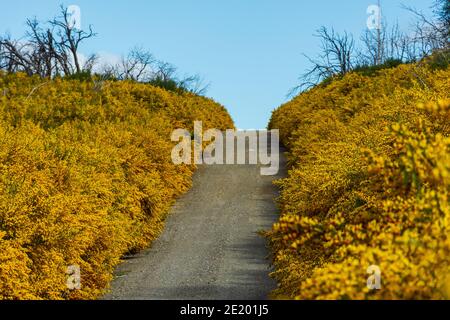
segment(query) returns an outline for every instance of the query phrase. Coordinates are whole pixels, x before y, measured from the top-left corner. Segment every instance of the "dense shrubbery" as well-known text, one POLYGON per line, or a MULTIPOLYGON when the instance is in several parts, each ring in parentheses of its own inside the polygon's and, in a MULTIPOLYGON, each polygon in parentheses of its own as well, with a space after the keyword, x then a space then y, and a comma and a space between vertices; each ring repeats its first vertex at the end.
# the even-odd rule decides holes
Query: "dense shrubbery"
POLYGON ((170 158, 172 145, 170 138, 172 130, 179 127, 191 129, 195 120, 202 120, 205 127, 224 129, 233 127, 232 121, 224 108, 211 100, 188 93, 177 94, 147 85, 124 81, 85 81, 57 79, 50 81, 18 74, 0 76, 0 299, 66 299, 82 299, 97 297, 111 280, 113 268, 118 264, 123 254, 144 248, 159 234, 166 214, 174 199, 189 188, 194 167, 173 165, 170 158), (66 286, 66 270, 69 265, 81 266, 82 290, 69 291, 66 286))
POLYGON ((398 67, 399 65, 403 64, 403 61, 399 59, 389 59, 384 62, 384 63, 377 65, 366 65, 356 66, 353 70, 353 72, 355 72, 365 76, 373 76, 377 75, 380 70, 381 70, 398 67))
POLYGON ((270 128, 280 128, 282 141, 289 149, 290 176, 278 182, 282 192, 279 201, 282 213, 280 219, 269 233, 276 270, 273 274, 280 284, 273 296, 281 298, 318 299, 410 299, 449 298, 450 244, 450 80, 450 70, 434 70, 420 64, 409 64, 379 71, 375 77, 352 73, 325 86, 319 86, 300 95, 273 112, 270 128), (367 289, 367 267, 377 265, 381 270, 382 289, 374 291, 367 289))

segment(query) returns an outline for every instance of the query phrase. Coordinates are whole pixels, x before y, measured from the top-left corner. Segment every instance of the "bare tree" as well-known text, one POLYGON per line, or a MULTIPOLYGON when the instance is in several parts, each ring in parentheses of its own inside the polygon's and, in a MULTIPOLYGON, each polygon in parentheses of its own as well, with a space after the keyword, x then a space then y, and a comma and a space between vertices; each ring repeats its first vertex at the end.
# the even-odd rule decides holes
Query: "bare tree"
POLYGON ((162 61, 158 61, 156 66, 155 77, 163 81, 175 80, 176 76, 177 68, 173 65, 167 62, 162 61))
POLYGON ((150 52, 140 47, 134 47, 126 56, 122 57, 119 63, 102 65, 101 73, 110 77, 120 80, 129 80, 142 82, 146 82, 150 80, 154 77, 157 61, 150 52))
MULTIPOLYGON (((327 79, 346 74, 358 66, 374 66, 381 65, 389 61, 395 62, 416 61, 432 53, 440 55, 440 64, 449 63, 448 58, 450 27, 450 0, 435 0, 434 11, 435 17, 428 17, 420 11, 410 7, 403 7, 415 15, 417 19, 414 32, 410 35, 405 33, 400 30, 398 23, 389 28, 380 11, 378 19, 379 24, 375 30, 366 30, 361 37, 362 48, 357 51, 352 35, 347 33, 339 34, 322 26, 315 35, 321 39, 320 54, 314 58, 304 55, 312 66, 299 78, 300 84, 289 91, 288 96, 292 96, 300 91, 308 89, 327 79)), ((378 5, 381 11, 381 1, 378 0, 378 5)))
MULTIPOLYGON (((40 23, 36 18, 27 20, 27 32, 23 39, 15 40, 8 36, 0 37, 0 69, 9 72, 16 72, 21 71, 31 75, 37 74, 44 78, 50 78, 60 74, 68 76, 87 71, 92 71, 99 60, 97 55, 91 55, 84 59, 79 52, 80 46, 84 41, 96 35, 90 25, 88 31, 78 29, 67 8, 60 6, 60 15, 44 24, 40 23)), ((103 65, 100 70, 101 79, 114 78, 120 80, 129 80, 154 84, 170 90, 177 90, 188 91, 199 94, 204 94, 208 87, 198 75, 178 77, 176 67, 169 63, 156 60, 150 52, 140 47, 134 47, 119 63, 103 65)))
POLYGON ((321 54, 314 58, 304 55, 312 65, 312 67, 298 79, 302 82, 299 85, 292 89, 289 95, 293 95, 299 91, 307 89, 328 78, 339 75, 344 75, 351 71, 354 63, 355 46, 355 42, 352 35, 346 32, 342 34, 337 33, 334 29, 329 30, 325 27, 321 27, 314 36, 321 38, 321 54))
POLYGON ((419 49, 422 56, 426 56, 439 49, 448 49, 449 47, 450 6, 448 0, 437 0, 434 5, 435 11, 434 9, 435 17, 429 17, 421 11, 409 6, 403 6, 403 8, 414 14, 416 16, 417 20, 415 24, 414 40, 419 49))
POLYGON ((383 27, 384 23, 383 19, 381 3, 381 0, 378 0, 378 6, 379 10, 378 17, 378 26, 376 26, 376 42, 375 61, 375 65, 378 65, 382 63, 383 56, 384 50, 384 39, 383 30, 385 30, 383 27))
POLYGON ((10 72, 23 71, 30 75, 37 74, 43 77, 50 77, 61 74, 70 75, 92 69, 97 57, 94 54, 88 57, 83 66, 80 60, 79 48, 81 43, 95 35, 90 25, 89 32, 76 29, 71 21, 70 14, 66 8, 61 5, 61 16, 54 19, 47 24, 43 25, 35 19, 27 19, 27 32, 23 39, 15 40, 8 36, 0 37, 0 68, 10 72))
POLYGON ((209 88, 210 84, 205 84, 203 78, 198 75, 187 75, 181 78, 177 74, 177 68, 173 65, 169 63, 162 61, 158 61, 155 71, 153 79, 151 79, 150 83, 162 86, 166 88, 179 90, 191 92, 195 94, 201 95, 205 95, 209 88))
POLYGON ((377 65, 381 64, 383 59, 384 54, 383 51, 383 47, 379 44, 385 40, 383 40, 386 34, 386 33, 381 30, 377 30, 375 34, 372 30, 366 29, 361 37, 361 41, 363 45, 363 50, 359 54, 359 64, 366 65, 377 65))
POLYGON ((210 84, 209 83, 205 84, 203 78, 199 75, 194 75, 192 76, 187 76, 179 81, 178 85, 185 90, 193 93, 199 95, 205 95, 208 90, 210 86, 210 84))
POLYGON ((415 61, 441 49, 448 48, 449 29, 450 3, 448 0, 436 0, 433 7, 435 15, 434 17, 427 17, 423 12, 410 7, 404 6, 402 7, 415 15, 416 19, 413 33, 410 35, 401 32, 397 22, 390 30, 380 14, 380 24, 376 31, 366 30, 363 34, 361 38, 363 49, 360 53, 360 59, 359 64, 372 66, 382 64, 388 60, 415 61))
POLYGON ((62 6, 61 5, 60 10, 61 16, 58 17, 49 22, 51 25, 57 28, 57 33, 59 37, 58 47, 67 49, 70 53, 73 62, 75 67, 75 72, 78 73, 82 72, 83 70, 80 63, 79 52, 78 52, 80 44, 85 40, 95 36, 96 34, 93 32, 91 24, 89 27, 89 31, 78 30, 75 26, 75 23, 71 19, 71 15, 66 7, 62 6))
POLYGON ((28 19, 27 22, 28 29, 27 34, 28 41, 33 53, 31 62, 34 68, 34 73, 38 74, 42 77, 52 77, 58 61, 56 54, 54 37, 51 29, 43 30, 36 18, 32 19, 28 19))
POLYGON ((400 30, 398 23, 397 23, 390 29, 384 21, 377 31, 365 30, 361 37, 362 49, 359 53, 358 65, 376 66, 384 63, 389 60, 411 61, 416 59, 417 53, 412 39, 400 30))
POLYGON ((433 7, 433 11, 435 15, 440 26, 441 32, 447 47, 448 47, 450 35, 450 1, 448 0, 435 0, 433 7))
POLYGON ((30 44, 23 41, 11 39, 11 37, 7 36, 0 39, 0 45, 2 53, 2 65, 1 67, 8 72, 15 72, 22 71, 32 76, 35 72, 36 67, 34 65, 32 60, 33 56, 33 49, 30 44))
POLYGON ((366 29, 361 36, 362 47, 362 51, 359 52, 359 60, 357 64, 367 66, 376 66, 384 64, 388 60, 396 60, 400 61, 411 60, 415 60, 416 56, 416 53, 411 40, 406 34, 401 31, 397 21, 390 29, 383 15, 381 0, 378 0, 377 24, 373 30, 366 29))
POLYGON ((119 79, 125 79, 137 81, 148 81, 152 76, 153 70, 153 65, 155 62, 153 55, 148 51, 141 48, 136 47, 131 50, 127 57, 128 58, 122 58, 121 66, 119 68, 119 79))

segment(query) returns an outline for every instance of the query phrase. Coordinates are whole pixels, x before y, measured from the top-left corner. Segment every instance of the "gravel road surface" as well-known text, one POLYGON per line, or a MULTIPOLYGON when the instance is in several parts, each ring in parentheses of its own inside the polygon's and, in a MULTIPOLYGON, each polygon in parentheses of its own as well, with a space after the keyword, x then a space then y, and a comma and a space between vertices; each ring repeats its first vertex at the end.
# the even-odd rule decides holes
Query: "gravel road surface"
POLYGON ((280 170, 277 176, 261 176, 260 165, 201 165, 194 176, 192 189, 178 200, 167 219, 164 232, 148 249, 136 255, 129 257, 117 268, 111 290, 103 299, 191 299, 195 300, 234 299, 266 299, 271 290, 276 287, 275 282, 269 278, 270 266, 265 240, 256 233, 260 230, 269 229, 277 217, 277 209, 273 199, 277 196, 277 189, 271 182, 285 176, 285 158, 280 151, 280 170))

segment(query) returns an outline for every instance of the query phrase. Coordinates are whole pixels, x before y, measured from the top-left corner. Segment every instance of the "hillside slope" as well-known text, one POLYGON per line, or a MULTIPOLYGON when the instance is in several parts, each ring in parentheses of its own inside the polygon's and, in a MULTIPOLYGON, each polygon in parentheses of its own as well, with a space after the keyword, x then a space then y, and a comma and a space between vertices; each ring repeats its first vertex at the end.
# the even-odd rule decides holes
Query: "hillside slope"
POLYGON ((0 76, 0 299, 81 299, 94 298, 101 294, 112 278, 113 271, 123 254, 137 251, 145 247, 161 233, 164 219, 175 198, 189 189, 194 166, 174 166, 170 157, 173 144, 170 140, 171 132, 178 127, 192 130, 193 120, 202 120, 204 128, 228 129, 235 127, 225 108, 211 100, 188 93, 177 94, 147 85, 129 82, 60 80, 48 81, 19 74, 0 76), (66 284, 68 266, 79 266, 81 270, 81 290, 69 290, 66 284))
POLYGON ((280 284, 273 296, 281 298, 316 299, 410 299, 449 298, 448 292, 450 257, 450 95, 450 70, 433 70, 420 64, 409 64, 381 71, 372 77, 352 73, 327 85, 320 85, 302 94, 273 112, 270 128, 280 128, 283 143, 289 148, 289 177, 279 182, 281 217, 268 234, 271 240, 276 271, 272 274, 280 284), (369 290, 366 283, 370 275, 366 272, 370 266, 376 266, 381 272, 381 290, 369 290))

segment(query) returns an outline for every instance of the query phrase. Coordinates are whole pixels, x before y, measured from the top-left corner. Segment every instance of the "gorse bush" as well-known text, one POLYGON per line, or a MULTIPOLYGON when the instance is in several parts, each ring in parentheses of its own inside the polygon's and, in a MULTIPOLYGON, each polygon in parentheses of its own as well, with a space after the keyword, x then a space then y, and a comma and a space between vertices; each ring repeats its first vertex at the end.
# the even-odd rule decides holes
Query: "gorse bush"
POLYGON ((394 68, 404 63, 402 60, 398 59, 387 59, 384 63, 377 65, 363 65, 357 66, 353 69, 353 73, 354 72, 361 74, 365 76, 374 76, 378 74, 378 71, 385 69, 394 68))
POLYGON ((281 128, 281 140, 288 148, 290 170, 287 178, 279 181, 281 217, 268 234, 272 245, 275 270, 273 274, 280 285, 273 295, 279 298, 318 299, 433 299, 450 298, 449 284, 450 258, 450 80, 450 69, 437 70, 418 64, 409 64, 379 71, 375 77, 352 73, 325 86, 319 86, 302 94, 273 112, 270 128, 281 128), (370 290, 367 286, 367 268, 374 265, 381 269, 381 290, 370 290))
POLYGON ((9 75, 1 74, 0 80, 0 299, 83 299, 94 298, 101 294, 111 279, 113 270, 125 253, 137 251, 148 245, 161 231, 164 219, 174 199, 190 187, 194 166, 175 166, 171 160, 172 143, 170 137, 172 130, 180 127, 191 129, 195 120, 202 120, 205 128, 233 128, 232 120, 224 108, 211 100, 188 93, 177 94, 147 85, 124 81, 85 81, 57 79, 49 81, 21 74, 9 75), (66 270, 69 265, 78 265, 81 269, 81 290, 69 290, 66 285, 67 277, 66 270))

